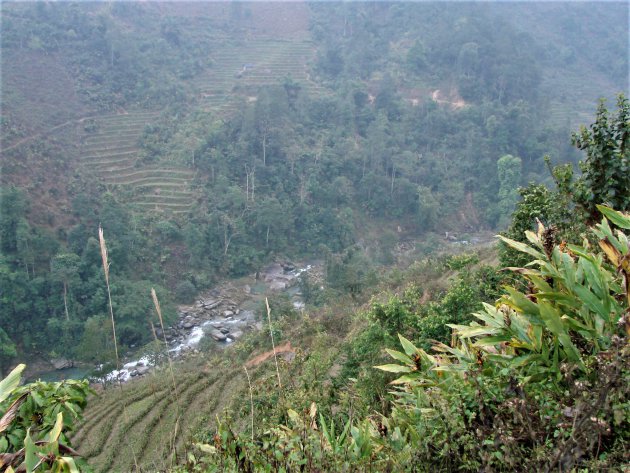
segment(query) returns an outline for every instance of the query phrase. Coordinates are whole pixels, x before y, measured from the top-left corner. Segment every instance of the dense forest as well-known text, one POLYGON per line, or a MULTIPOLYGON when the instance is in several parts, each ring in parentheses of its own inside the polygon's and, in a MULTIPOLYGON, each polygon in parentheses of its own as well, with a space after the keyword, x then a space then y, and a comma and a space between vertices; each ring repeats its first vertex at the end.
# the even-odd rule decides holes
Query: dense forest
POLYGON ((628 460, 621 446, 628 440, 627 345, 627 214, 630 209, 629 135, 628 76, 628 5, 624 3, 187 3, 17 3, 2 4, 2 172, 0 176, 0 374, 5 375, 19 362, 39 365, 52 359, 113 367, 137 353, 152 353, 159 345, 156 326, 180 324, 181 308, 220 285, 259 274, 272 263, 318 260, 322 276, 302 275, 298 289, 307 311, 299 311, 284 294, 275 293, 255 311, 259 325, 270 324, 272 343, 301 343, 290 364, 246 365, 269 343, 269 332, 256 330, 223 351, 207 335, 195 356, 162 373, 158 388, 146 379, 96 399, 94 414, 77 428, 73 420, 85 406, 87 384, 16 388, 20 369, 8 378, 0 402, 20 400, 10 435, 0 437, 0 451, 19 452, 31 418, 45 408, 37 433, 59 468, 75 468, 70 438, 97 471, 215 470, 400 471, 405 468, 480 471, 617 467, 628 460), (130 455, 111 455, 126 432, 109 420, 106 439, 95 434, 110 405, 134 434, 130 455), (196 403, 229 384, 234 391, 197 420, 180 402, 196 403), (505 235, 499 247, 469 245, 492 232, 505 235), (154 418, 148 392, 166 395, 154 418), (167 442, 162 434, 187 419, 189 425, 167 442), (603 399, 588 405, 584 385, 603 399), (155 440, 141 436, 143 425, 156 429, 155 440), (154 441, 162 451, 147 450, 154 441))

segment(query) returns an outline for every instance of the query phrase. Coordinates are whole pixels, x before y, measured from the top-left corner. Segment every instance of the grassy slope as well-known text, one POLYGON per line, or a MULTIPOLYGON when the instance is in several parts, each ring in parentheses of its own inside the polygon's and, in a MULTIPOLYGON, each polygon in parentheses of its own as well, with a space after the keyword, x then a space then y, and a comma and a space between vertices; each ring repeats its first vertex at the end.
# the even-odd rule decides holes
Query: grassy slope
MULTIPOLYGON (((267 353, 273 348, 266 329, 248 334, 240 341, 230 347, 201 354, 174 364, 175 394, 172 388, 170 373, 166 367, 141 379, 134 380, 122 386, 111 386, 89 400, 84 419, 71 441, 97 471, 133 471, 135 456, 140 467, 152 471, 169 465, 174 451, 180 462, 196 433, 208 438, 214 430, 217 416, 221 417, 229 410, 233 425, 237 430, 248 431, 250 427, 250 393, 243 365, 263 353, 267 353)), ((290 363, 279 357, 280 374, 286 398, 291 399, 291 393, 303 390, 323 393, 339 373, 344 357, 343 345, 357 337, 367 322, 360 314, 374 301, 386 302, 394 293, 401 293, 410 283, 422 287, 429 301, 447 288, 453 272, 424 267, 420 270, 412 268, 402 276, 395 270, 390 277, 384 275, 378 286, 358 298, 342 297, 319 309, 309 309, 308 316, 281 322, 275 336, 276 347, 289 340, 297 357, 290 363)), ((258 413, 264 409, 280 414, 274 358, 266 357, 266 361, 256 366, 249 365, 255 409, 258 413)), ((497 261, 495 249, 484 246, 479 248, 481 264, 491 264, 497 261)), ((312 402, 301 398, 289 402, 312 402)), ((343 386, 346 380, 338 380, 343 386)))

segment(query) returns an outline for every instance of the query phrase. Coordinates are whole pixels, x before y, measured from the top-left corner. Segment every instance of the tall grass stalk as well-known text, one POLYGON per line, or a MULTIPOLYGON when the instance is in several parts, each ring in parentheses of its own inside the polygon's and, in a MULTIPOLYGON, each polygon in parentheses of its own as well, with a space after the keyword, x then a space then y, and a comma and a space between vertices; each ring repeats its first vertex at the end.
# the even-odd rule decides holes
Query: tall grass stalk
POLYGON ((276 350, 273 334, 272 326, 271 321, 271 312, 268 300, 268 298, 265 298, 266 307, 270 333, 274 357, 279 388, 282 394, 282 387, 281 380, 279 372, 279 368, 276 350))
MULTIPOLYGON (((126 401, 123 395, 122 383, 120 379, 120 371, 121 367, 118 349, 115 322, 112 303, 109 279, 109 266, 107 249, 102 227, 99 224, 99 241, 105 278, 108 297, 109 310, 111 319, 116 362, 116 367, 118 374, 117 378, 119 387, 121 392, 121 396, 123 405, 123 414, 125 419, 125 423, 129 424, 129 418, 126 406, 126 401)), ((132 443, 129 443, 133 458, 136 471, 140 471, 136 454, 132 443)))
POLYGON ((254 411, 253 394, 250 377, 246 366, 243 366, 244 369, 247 377, 249 389, 250 399, 251 422, 251 433, 252 443, 254 440, 254 411))
POLYGON ((155 289, 151 287, 151 294, 155 308, 157 313, 161 328, 162 332, 163 340, 169 364, 169 369, 171 377, 173 388, 172 392, 175 399, 178 410, 178 417, 179 415, 179 398, 177 394, 176 384, 175 380, 172 359, 168 347, 168 343, 166 337, 162 314, 161 309, 157 295, 155 289))
MULTIPOLYGON (((173 363, 168 347, 160 304, 156 292, 154 288, 151 288, 151 294, 161 327, 164 344, 168 360, 170 373, 172 382, 172 393, 171 393, 176 405, 176 421, 175 430, 171 444, 171 469, 173 466, 173 462, 176 457, 175 446, 175 438, 177 434, 181 413, 179 397, 174 376, 173 363)), ((151 323, 153 327, 152 321, 151 323)))

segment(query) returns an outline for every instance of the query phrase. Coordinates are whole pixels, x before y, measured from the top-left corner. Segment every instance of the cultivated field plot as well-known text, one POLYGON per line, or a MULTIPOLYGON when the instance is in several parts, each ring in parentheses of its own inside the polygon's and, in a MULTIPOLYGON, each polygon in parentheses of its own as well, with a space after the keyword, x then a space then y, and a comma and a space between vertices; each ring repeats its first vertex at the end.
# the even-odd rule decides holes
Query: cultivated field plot
POLYGON ((196 197, 190 186, 195 176, 194 170, 171 163, 164 163, 145 165, 139 161, 140 139, 147 125, 158 117, 158 113, 151 111, 139 111, 130 113, 100 117, 85 125, 82 140, 80 163, 85 171, 94 175, 106 185, 120 190, 130 197, 130 202, 134 203, 139 211, 156 210, 175 214, 189 212, 196 197))
POLYGON ((86 417, 73 436, 72 441, 96 472, 123 471, 134 471, 137 465, 141 471, 161 471, 168 467, 174 455, 181 458, 193 432, 201 428, 207 429, 217 414, 221 415, 223 410, 232 399, 226 392, 240 391, 245 388, 246 382, 244 375, 227 372, 190 370, 175 372, 175 391, 169 375, 164 371, 124 385, 110 387, 102 403, 93 401, 96 409, 86 411, 86 417))
POLYGON ((259 87, 269 85, 277 85, 289 78, 309 92, 316 92, 321 88, 309 79, 309 68, 315 54, 315 48, 310 41, 291 41, 254 40, 237 43, 225 43, 210 55, 214 65, 205 73, 194 79, 192 85, 198 92, 200 106, 208 111, 229 112, 234 105, 230 99, 233 94, 255 95, 259 87))

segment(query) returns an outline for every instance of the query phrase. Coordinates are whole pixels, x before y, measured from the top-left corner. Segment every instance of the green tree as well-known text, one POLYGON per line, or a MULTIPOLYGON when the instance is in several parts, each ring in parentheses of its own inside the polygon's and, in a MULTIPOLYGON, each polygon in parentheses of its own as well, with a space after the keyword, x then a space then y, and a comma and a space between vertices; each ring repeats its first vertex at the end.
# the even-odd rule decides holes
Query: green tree
POLYGON ((510 155, 506 155, 497 160, 497 167, 499 182, 498 204, 499 222, 499 226, 506 226, 509 218, 518 200, 518 189, 521 177, 521 171, 522 163, 520 158, 510 155))
POLYGON ((70 282, 77 282, 79 278, 78 269, 82 259, 77 255, 73 253, 63 253, 54 257, 51 263, 51 272, 53 277, 61 281, 63 285, 63 291, 64 309, 66 320, 70 320, 70 316, 68 306, 68 291, 70 282))
POLYGON ((438 207, 439 205, 430 188, 423 186, 418 186, 418 220, 419 224, 423 230, 432 230, 437 222, 438 212, 438 207))
POLYGON ((16 346, 4 330, 0 326, 0 376, 4 375, 5 366, 11 359, 17 355, 16 346))
POLYGON ((574 201, 585 210, 591 223, 598 220, 600 216, 596 206, 604 203, 622 211, 630 209, 630 105, 625 95, 619 94, 617 102, 617 116, 612 116, 606 108, 604 100, 600 101, 595 122, 588 128, 582 127, 579 133, 574 133, 572 137, 573 143, 577 148, 586 152, 586 160, 579 164, 583 174, 576 183, 574 195, 574 201))

